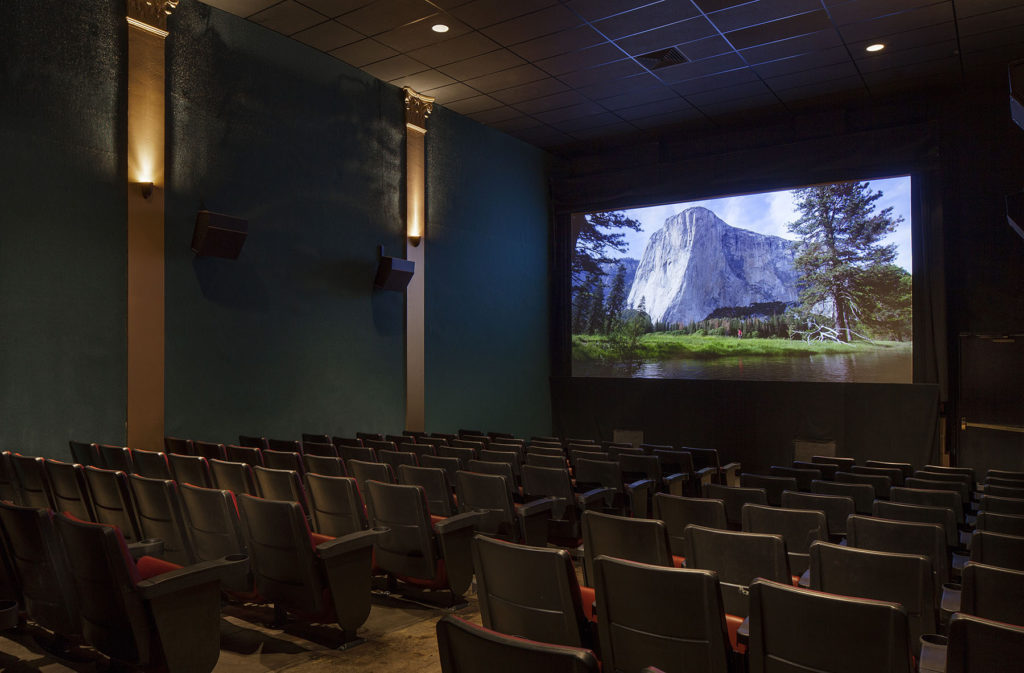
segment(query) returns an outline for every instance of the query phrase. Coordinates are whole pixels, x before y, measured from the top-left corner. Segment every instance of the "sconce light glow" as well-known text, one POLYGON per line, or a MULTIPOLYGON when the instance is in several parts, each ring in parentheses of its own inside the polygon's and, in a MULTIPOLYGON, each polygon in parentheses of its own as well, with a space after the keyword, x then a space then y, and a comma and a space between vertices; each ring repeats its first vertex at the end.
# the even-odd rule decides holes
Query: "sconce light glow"
POLYGON ((449 31, 449 25, 439 23, 432 26, 431 28, 434 32, 439 33, 445 33, 449 31))
POLYGON ((882 43, 876 43, 869 45, 865 48, 867 52, 871 52, 872 53, 882 51, 886 45, 882 43))

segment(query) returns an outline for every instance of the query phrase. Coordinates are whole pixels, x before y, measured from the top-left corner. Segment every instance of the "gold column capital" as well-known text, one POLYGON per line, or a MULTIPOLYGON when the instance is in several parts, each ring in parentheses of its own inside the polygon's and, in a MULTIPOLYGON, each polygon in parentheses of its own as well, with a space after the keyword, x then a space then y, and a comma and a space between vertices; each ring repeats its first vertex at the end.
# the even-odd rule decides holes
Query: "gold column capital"
POLYGON ((412 127, 426 134, 426 121, 432 109, 435 98, 420 94, 408 87, 404 87, 405 97, 405 117, 407 127, 412 127))
POLYGON ((168 35, 167 26, 167 18, 178 7, 180 0, 127 0, 126 15, 129 24, 165 37, 168 35))

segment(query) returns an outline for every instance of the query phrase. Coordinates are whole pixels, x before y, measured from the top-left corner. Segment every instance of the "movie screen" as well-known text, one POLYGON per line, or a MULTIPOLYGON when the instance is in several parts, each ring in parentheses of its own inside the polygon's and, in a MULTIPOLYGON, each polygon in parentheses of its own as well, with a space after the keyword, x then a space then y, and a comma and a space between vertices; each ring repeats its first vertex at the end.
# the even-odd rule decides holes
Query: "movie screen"
POLYGON ((912 383, 912 341, 911 176, 893 178, 825 184, 793 189, 622 210, 575 214, 572 218, 571 311, 573 376, 912 383))

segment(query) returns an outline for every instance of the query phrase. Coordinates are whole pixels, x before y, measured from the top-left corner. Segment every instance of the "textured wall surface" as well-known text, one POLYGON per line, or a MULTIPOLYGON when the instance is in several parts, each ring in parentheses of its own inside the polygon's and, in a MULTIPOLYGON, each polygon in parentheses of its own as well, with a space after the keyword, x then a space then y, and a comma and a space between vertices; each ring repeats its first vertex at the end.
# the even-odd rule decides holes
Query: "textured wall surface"
POLYGON ((4 207, 0 217, 0 448, 66 459, 69 438, 122 444, 125 436, 126 378, 126 199, 124 169, 124 89, 126 42, 123 2, 41 3, 34 0, 6 0, 0 4, 0 197, 4 207))

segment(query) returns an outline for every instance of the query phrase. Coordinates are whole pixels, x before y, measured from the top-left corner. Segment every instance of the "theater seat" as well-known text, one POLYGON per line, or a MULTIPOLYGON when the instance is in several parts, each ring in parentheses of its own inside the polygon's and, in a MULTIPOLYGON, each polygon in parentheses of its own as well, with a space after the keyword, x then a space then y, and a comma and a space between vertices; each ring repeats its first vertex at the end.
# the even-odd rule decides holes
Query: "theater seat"
POLYGON ((593 652, 585 649, 540 643, 498 633, 447 614, 437 622, 436 631, 442 673, 504 673, 514 671, 533 671, 549 673, 600 673, 600 665, 593 652))
POLYGON ((333 537, 339 537, 352 533, 367 529, 369 525, 366 508, 355 478, 339 477, 310 473, 306 476, 311 518, 314 530, 318 533, 333 537))
POLYGON ((112 525, 119 529, 127 542, 138 542, 141 538, 135 512, 128 488, 127 475, 123 472, 91 467, 85 467, 84 471, 92 504, 92 508, 96 522, 112 525))
POLYGON ((448 517, 456 514, 456 508, 451 487, 448 482, 447 476, 444 470, 439 468, 421 467, 409 464, 399 464, 396 469, 399 484, 416 485, 422 487, 426 496, 430 514, 437 517, 448 517))
POLYGON ((370 611, 371 569, 374 543, 382 531, 367 530, 324 541, 314 537, 308 527, 302 508, 295 502, 274 501, 241 494, 238 499, 242 530, 250 553, 256 591, 262 599, 273 602, 277 624, 282 624, 289 612, 305 621, 333 621, 340 627, 346 644, 357 642, 356 631, 365 621, 370 611))
MULTIPOLYGON (((208 461, 214 488, 229 490, 236 494, 244 494, 257 495, 258 491, 251 465, 242 462, 224 461, 212 459, 208 461)), ((200 483, 195 485, 202 486, 200 483)))
POLYGON ((291 470, 283 470, 260 467, 254 467, 253 472, 260 497, 271 500, 294 502, 298 503, 304 512, 309 513, 308 501, 302 481, 298 472, 291 470))
POLYGON ((210 561, 183 568, 145 556, 134 563, 119 531, 111 526, 77 521, 62 515, 56 515, 56 526, 69 558, 74 560, 69 566, 82 621, 82 633, 84 641, 118 664, 176 673, 207 673, 213 669, 220 655, 220 631, 221 581, 245 570, 248 561, 210 561))
POLYGON ((600 555, 661 566, 673 566, 673 560, 665 524, 661 521, 653 519, 639 519, 600 513, 593 511, 585 511, 582 516, 583 545, 584 555, 584 577, 587 585, 593 587, 594 577, 593 563, 595 558, 600 555))
POLYGON ((460 512, 482 512, 484 515, 477 524, 477 530, 486 535, 534 546, 544 546, 547 541, 548 523, 555 500, 551 498, 542 498, 518 506, 514 503, 511 472, 505 475, 489 474, 461 470, 456 472, 456 492, 460 512))
POLYGON ((482 621, 485 627, 505 634, 553 644, 593 648, 597 640, 588 619, 592 609, 593 591, 589 592, 590 602, 583 600, 571 557, 566 550, 525 546, 478 535, 473 539, 473 558, 482 621))
POLYGON ((348 473, 344 461, 338 457, 324 456, 307 453, 303 454, 303 461, 307 475, 312 474, 318 474, 328 476, 334 476, 347 477, 348 473))
POLYGON ((974 616, 958 613, 952 617, 948 628, 949 640, 946 662, 946 673, 1019 673, 1024 667, 1024 627, 1015 626, 974 616))
POLYGON ((548 525, 548 541, 561 546, 576 547, 581 543, 580 514, 588 508, 602 505, 612 490, 605 488, 597 488, 579 495, 573 491, 568 470, 524 465, 522 469, 522 487, 524 500, 528 501, 551 497, 555 499, 548 525))
POLYGON ((1024 627, 1024 571, 998 567, 975 562, 968 562, 963 569, 960 612, 1024 627))
POLYGON ((987 531, 976 531, 972 534, 970 545, 971 550, 970 561, 1016 570, 1024 571, 1024 537, 995 533, 987 531))
MULTIPOLYGON (((227 557, 234 558, 248 557, 248 550, 242 533, 235 495, 228 490, 209 489, 186 484, 179 486, 188 539, 198 562, 215 560, 227 557)), ((251 570, 234 577, 230 583, 226 582, 224 588, 236 592, 251 593, 253 585, 251 570)))
POLYGON ((176 454, 168 454, 168 458, 175 480, 180 484, 188 483, 194 485, 209 488, 214 486, 207 459, 200 456, 187 456, 176 454))
POLYGON ((95 520, 82 465, 46 459, 45 466, 54 501, 54 510, 58 512, 68 512, 77 518, 90 521, 95 520))
POLYGON ((196 561, 185 526, 178 486, 174 481, 167 479, 152 479, 131 474, 129 482, 141 535, 145 539, 160 539, 163 543, 163 552, 159 557, 182 566, 196 561))
POLYGON ((137 450, 133 452, 133 463, 134 473, 143 477, 159 479, 172 479, 171 469, 165 453, 159 452, 137 450))
POLYGON ((829 538, 826 518, 823 512, 797 509, 788 509, 750 504, 745 504, 742 511, 742 531, 747 532, 777 534, 782 536, 786 544, 791 572, 800 576, 809 566, 809 550, 812 543, 819 540, 826 542, 829 538))
POLYGON ((838 541, 847 534, 847 518, 855 512, 855 504, 853 498, 846 496, 793 492, 783 492, 782 508, 788 508, 824 511, 830 537, 834 541, 838 541))
POLYGON ((741 528, 742 516, 742 508, 744 504, 749 503, 764 505, 768 504, 767 495, 764 488, 742 488, 738 486, 726 486, 718 484, 709 484, 705 489, 704 497, 720 500, 724 503, 728 523, 730 528, 737 530, 741 528))
POLYGON ((725 623, 718 577, 711 571, 663 567, 600 556, 594 560, 601 656, 604 669, 614 671, 638 671, 645 666, 654 665, 664 671, 704 673, 728 673, 733 656, 725 623))
POLYGON ((685 528, 691 524, 709 528, 726 529, 728 525, 723 501, 718 499, 681 497, 660 493, 654 496, 654 518, 663 521, 666 527, 672 552, 676 556, 683 557, 685 553, 685 528))
POLYGON ((40 457, 27 456, 17 453, 10 453, 9 462, 13 472, 18 504, 29 507, 54 509, 51 491, 46 472, 44 459, 40 457))

